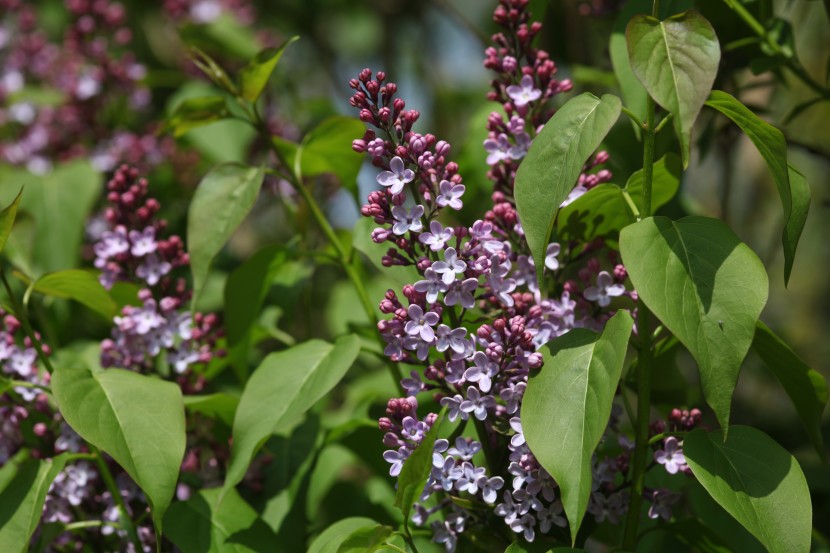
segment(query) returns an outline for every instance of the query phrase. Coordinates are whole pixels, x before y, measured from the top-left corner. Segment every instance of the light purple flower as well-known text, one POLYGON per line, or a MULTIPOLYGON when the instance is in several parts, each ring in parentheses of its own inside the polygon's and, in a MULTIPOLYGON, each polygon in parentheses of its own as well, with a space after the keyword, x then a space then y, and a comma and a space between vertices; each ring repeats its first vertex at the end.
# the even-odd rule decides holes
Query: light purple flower
POLYGON ((511 159, 511 152, 512 146, 506 134, 500 133, 496 139, 489 138, 484 141, 483 145, 488 154, 486 161, 488 165, 495 165, 504 160, 511 159))
POLYGON ((516 282, 512 279, 505 279, 499 276, 491 275, 489 279, 489 283, 493 293, 506 307, 511 307, 514 305, 514 301, 510 293, 516 289, 516 282))
POLYGON ((427 302, 432 303, 437 302, 438 294, 448 291, 448 286, 440 275, 431 268, 427 268, 424 273, 425 280, 417 281, 414 285, 415 290, 422 293, 425 293, 427 302))
MULTIPOLYGON (((464 461, 470 461, 476 453, 481 450, 481 443, 474 440, 469 440, 462 436, 456 438, 454 447, 448 449, 447 454, 458 457, 464 461)), ((461 396, 455 396, 459 398, 461 396)))
POLYGON ((521 382, 509 385, 501 389, 499 395, 506 403, 506 409, 508 414, 516 413, 519 409, 520 405, 526 386, 526 382, 521 382))
POLYGON ((409 316, 410 320, 406 323, 405 328, 406 333, 413 336, 419 336, 426 342, 433 342, 435 335, 433 328, 440 320, 439 314, 429 311, 424 313, 423 309, 417 304, 409 305, 407 312, 409 316))
POLYGON ((457 394, 453 396, 448 396, 441 398, 440 405, 448 409, 447 413, 447 417, 450 422, 454 422, 459 416, 463 420, 467 420, 470 415, 466 412, 461 410, 461 406, 463 399, 461 395, 457 394))
POLYGON ((492 383, 492 379, 498 372, 499 368, 497 364, 489 359, 485 353, 480 351, 475 353, 472 360, 475 366, 468 368, 465 372, 464 378, 468 381, 478 383, 480 390, 486 393, 490 391, 492 383))
POLYGON ((390 171, 384 171, 379 174, 376 179, 379 184, 386 187, 390 187, 391 194, 397 194, 401 192, 406 184, 415 179, 415 173, 411 170, 406 168, 403 161, 399 156, 394 156, 390 163, 390 171))
POLYGON ((510 491, 505 491, 502 495, 504 502, 497 505, 494 511, 497 515, 503 517, 505 521, 508 525, 530 511, 530 504, 516 501, 510 491))
POLYGON ((100 240, 95 244, 94 248, 96 256, 103 258, 110 258, 126 252, 130 249, 130 245, 125 227, 118 225, 111 231, 104 231, 101 235, 100 240))
POLYGON ((547 246, 545 260, 545 267, 553 271, 557 270, 560 265, 559 261, 557 257, 562 249, 558 243, 552 243, 547 246))
POLYGON ((402 447, 397 450, 388 450, 384 452, 383 457, 387 462, 391 464, 389 475, 395 477, 399 475, 405 461, 411 453, 406 447, 402 447))
POLYGON ((525 438, 523 434, 523 430, 521 421, 520 417, 512 417, 509 422, 510 426, 516 433, 511 439, 511 444, 514 448, 518 448, 526 443, 525 438))
POLYGON ((597 277, 597 285, 586 288, 583 294, 586 300, 597 302, 600 307, 607 307, 611 302, 611 298, 623 295, 625 292, 625 287, 620 284, 613 283, 613 277, 606 271, 601 271, 597 277))
POLYGON ((461 403, 460 409, 468 414, 471 413, 479 420, 486 420, 488 408, 491 411, 495 406, 495 399, 490 395, 481 396, 478 388, 471 386, 467 388, 467 399, 461 403))
POLYGON ((454 234, 453 229, 450 227, 444 228, 439 221, 432 221, 430 224, 430 231, 420 234, 419 241, 425 245, 429 246, 432 251, 438 251, 444 249, 447 242, 453 238, 454 234))
POLYGON ((442 324, 437 329, 436 334, 437 338, 435 346, 438 352, 443 352, 450 348, 457 353, 463 353, 466 349, 466 343, 467 331, 464 327, 453 329, 446 325, 442 324))
POLYGON ((436 198, 436 202, 439 206, 444 207, 448 206, 456 210, 462 209, 463 205, 461 198, 465 191, 465 185, 455 183, 445 180, 441 180, 439 187, 439 194, 436 198))
POLYGON ((567 520, 562 516, 563 510, 562 502, 558 500, 551 504, 548 508, 542 508, 538 510, 536 516, 540 526, 541 533, 548 533, 553 525, 563 528, 567 526, 567 520))
POLYGON ((478 279, 474 278, 470 278, 463 281, 453 281, 448 290, 445 296, 444 303, 448 306, 452 306, 459 304, 466 309, 472 309, 475 305, 475 300, 474 293, 478 286, 478 279))
POLYGON ((654 460, 658 463, 663 465, 669 474, 675 474, 679 471, 684 470, 686 466, 686 460, 681 447, 678 441, 675 437, 669 437, 664 440, 663 448, 654 453, 654 460))
POLYGON ((505 90, 512 100, 516 107, 520 107, 537 100, 541 97, 542 91, 534 87, 534 83, 533 78, 529 75, 524 75, 521 80, 519 85, 511 85, 505 90))
POLYGON ((414 370, 410 372, 410 378, 401 379, 401 384, 405 391, 407 396, 415 396, 426 388, 421 380, 418 372, 414 370))
POLYGON ((479 482, 483 477, 486 482, 486 469, 483 467, 475 467, 471 462, 466 461, 462 463, 461 467, 463 471, 463 476, 457 480, 455 486, 458 491, 466 491, 473 495, 477 494, 479 487, 479 482))
POLYGON ((396 206, 392 208, 392 214, 395 220, 392 230, 397 235, 403 235, 410 231, 413 232, 420 232, 423 227, 421 218, 424 214, 424 207, 421 205, 415 205, 409 210, 401 206, 396 206))
POLYGON ((671 506, 678 501, 681 496, 679 494, 667 489, 657 489, 652 492, 650 499, 652 503, 648 511, 648 517, 652 519, 662 518, 668 522, 671 518, 671 506))
POLYGON ((504 483, 503 478, 496 476, 488 479, 486 476, 481 476, 478 481, 477 484, 481 491, 484 502, 493 505, 497 498, 497 491, 503 487, 504 483))
POLYGON ((515 532, 523 535, 525 540, 529 542, 533 541, 535 537, 535 532, 534 527, 536 523, 536 519, 530 514, 525 514, 509 523, 510 528, 515 532))
POLYGON ((132 245, 131 252, 134 257, 142 257, 156 251, 157 247, 157 243, 155 239, 155 227, 149 226, 140 232, 135 230, 129 231, 129 238, 132 245))
POLYGON ((143 263, 137 267, 136 272, 137 276, 147 282, 148 285, 153 286, 157 284, 161 278, 172 270, 171 264, 165 261, 160 260, 155 254, 149 254, 144 259, 143 263))
POLYGON ((441 275, 444 283, 448 285, 452 284, 456 279, 456 274, 463 274, 467 267, 465 262, 458 259, 456 250, 451 247, 445 251, 444 256, 445 261, 439 261, 432 264, 431 268, 437 273, 441 275))
POLYGON ((12 373, 16 373, 22 378, 27 379, 35 374, 37 371, 35 364, 37 355, 35 350, 32 348, 21 349, 16 346, 12 346, 9 358, 6 362, 5 367, 6 371, 12 373))
POLYGON ((418 443, 422 440, 429 428, 423 421, 418 421, 409 415, 402 420, 402 425, 401 436, 405 439, 418 443))

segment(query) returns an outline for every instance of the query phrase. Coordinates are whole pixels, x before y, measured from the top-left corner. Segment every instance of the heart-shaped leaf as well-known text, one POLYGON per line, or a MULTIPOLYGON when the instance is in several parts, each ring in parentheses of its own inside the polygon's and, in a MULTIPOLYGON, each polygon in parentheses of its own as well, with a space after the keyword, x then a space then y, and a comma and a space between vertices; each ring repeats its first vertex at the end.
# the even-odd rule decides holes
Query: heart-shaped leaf
POLYGON ((804 475, 795 458, 760 430, 745 426, 734 426, 729 429, 728 438, 724 441, 725 434, 722 430, 709 433, 699 428, 685 437, 683 447, 687 462, 694 475, 715 501, 719 504, 751 533, 772 553, 806 553, 810 551, 812 524, 812 508, 809 490, 804 475))
POLYGON ((785 342, 776 335, 762 322, 758 321, 752 345, 753 349, 776 377, 792 401, 813 444, 820 456, 824 457, 823 439, 821 430, 823 413, 828 400, 828 388, 826 380, 819 372, 806 365, 785 342))
POLYGON ((571 537, 574 542, 588 504, 592 487, 592 456, 607 426, 615 393, 620 377, 633 324, 631 316, 626 311, 620 311, 608 321, 601 335, 585 329, 575 329, 549 343, 543 350, 545 362, 541 370, 530 376, 521 409, 522 429, 529 448, 542 466, 551 474, 559 486, 565 512, 570 524, 571 537))
POLYGON ((194 283, 194 304, 206 281, 212 260, 219 252, 253 207, 259 193, 264 174, 263 167, 256 168, 234 163, 227 163, 215 167, 201 181, 195 193, 188 212, 187 243, 194 283))
POLYGON ((810 190, 803 176, 798 172, 791 182, 790 176, 794 170, 787 165, 787 144, 783 133, 777 128, 762 120, 744 105, 728 93, 716 90, 711 93, 706 105, 719 111, 739 126, 756 147, 766 162, 775 182, 783 207, 785 224, 782 238, 785 260, 785 285, 788 281, 792 270, 798 242, 805 224, 810 204, 810 190))
POLYGON ((225 482, 225 489, 231 488, 241 481, 255 453, 272 434, 290 423, 295 422, 317 401, 329 392, 342 378, 355 360, 359 352, 360 340, 355 334, 339 337, 333 345, 320 340, 311 340, 286 350, 268 355, 250 377, 240 399, 233 425, 233 442, 230 463, 225 482))
POLYGON ((41 520, 46 495, 54 479, 63 469, 66 463, 66 455, 59 455, 52 459, 39 460, 35 459, 26 459, 24 455, 17 455, 0 469, 0 551, 12 553, 28 551, 31 538, 41 520))
POLYGON ((631 280, 640 297, 649 308, 692 354, 699 366, 704 396, 725 429, 728 425, 732 394, 742 362, 752 342, 758 317, 766 302, 768 291, 768 279, 761 261, 722 221, 703 217, 688 217, 675 221, 662 217, 652 217, 626 227, 620 234, 620 251, 631 280))
POLYGON ((709 22, 696 11, 691 10, 662 21, 650 16, 637 15, 629 22, 626 33, 631 69, 655 101, 674 115, 673 123, 680 142, 683 166, 688 166, 689 161, 692 127, 714 83, 720 59, 720 47, 714 30, 709 22))
POLYGON ((111 455, 143 490, 152 506, 154 523, 158 532, 162 531, 163 516, 174 494, 185 447, 185 422, 183 401, 179 385, 122 369, 95 370, 58 366, 52 376, 52 391, 61 413, 67 422, 82 438, 111 455))
MULTIPOLYGON (((535 138, 517 173, 515 181, 515 197, 519 216, 533 259, 543 260, 559 207, 575 186, 587 160, 594 153, 618 118, 621 110, 621 101, 614 95, 604 95, 601 99, 589 93, 584 93, 566 102, 545 125, 541 132, 535 138)), ((537 275, 541 276, 545 264, 536 262, 537 275)))

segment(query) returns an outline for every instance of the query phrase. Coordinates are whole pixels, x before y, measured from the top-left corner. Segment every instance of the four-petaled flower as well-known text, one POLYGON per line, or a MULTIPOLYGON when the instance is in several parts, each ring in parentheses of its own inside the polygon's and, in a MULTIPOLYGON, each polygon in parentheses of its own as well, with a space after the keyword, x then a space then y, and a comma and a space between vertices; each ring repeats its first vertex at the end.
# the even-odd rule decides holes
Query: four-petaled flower
POLYGON ((485 420, 487 416, 487 411, 496 407, 495 399, 490 395, 481 396, 478 388, 471 386, 467 388, 467 399, 462 402, 460 406, 461 411, 468 413, 472 413, 477 420, 485 420))
POLYGON ((151 226, 148 226, 141 232, 132 229, 129 233, 129 238, 132 245, 131 252, 134 257, 141 257, 155 252, 157 248, 157 243, 155 239, 155 228, 151 226))
POLYGON ((475 353, 472 360, 475 366, 468 368, 465 372, 464 376, 467 381, 473 382, 477 382, 481 391, 486 393, 490 391, 492 383, 492 379, 498 372, 499 368, 497 364, 489 359, 484 352, 479 351, 475 353))
POLYGON ((474 291, 478 288, 478 280, 475 278, 470 278, 463 281, 453 281, 449 288, 445 296, 444 303, 448 306, 452 306, 459 304, 466 309, 472 309, 475 305, 474 291))
POLYGON ((411 169, 407 169, 403 161, 399 156, 394 156, 390 163, 390 170, 381 172, 377 177, 377 181, 381 186, 389 187, 390 191, 393 195, 401 192, 406 184, 414 180, 415 174, 411 169))
POLYGON ((654 453, 654 458, 656 462, 663 465, 668 473, 674 474, 686 468, 686 459, 678 440, 674 437, 669 437, 664 440, 663 448, 654 453))
POLYGON ((431 268, 427 268, 424 273, 425 279, 417 282, 414 285, 415 290, 422 293, 425 293, 427 302, 433 303, 437 300, 438 294, 448 291, 448 286, 437 272, 431 268))
POLYGON ((421 233, 418 240, 425 245, 429 246, 432 251, 438 251, 443 249, 448 241, 451 240, 454 235, 453 229, 449 227, 445 228, 437 221, 432 221, 429 228, 429 232, 421 233))
POLYGON ((537 100, 541 97, 542 91, 534 87, 534 79, 529 75, 524 75, 521 80, 519 85, 512 85, 507 87, 506 91, 512 100, 516 107, 520 107, 537 100))
POLYGON ((439 187, 439 194, 436 198, 436 202, 439 206, 444 207, 448 206, 455 210, 459 210, 464 206, 461 197, 465 191, 465 185, 455 183, 445 180, 441 180, 439 187))
POLYGON ((421 218, 424 214, 424 207, 421 205, 416 205, 408 210, 402 206, 394 206, 391 211, 395 221, 392 229, 395 235, 403 235, 410 231, 415 232, 420 232, 423 227, 421 218))
POLYGON ((625 292, 625 287, 621 284, 613 283, 613 277, 606 271, 601 271, 597 277, 597 285, 586 288, 583 295, 587 300, 597 302, 600 307, 606 307, 611 303, 611 298, 623 295, 625 292))
POLYGON ((409 316, 410 320, 406 323, 405 328, 406 333, 412 336, 419 336, 423 340, 430 343, 434 340, 435 334, 433 328, 440 320, 439 314, 429 311, 424 313, 423 309, 417 304, 409 305, 407 312, 409 316))
POLYGON ((448 285, 453 283, 456 279, 456 274, 463 274, 467 267, 465 262, 458 259, 457 253, 455 249, 451 247, 445 251, 444 256, 445 261, 439 261, 432 264, 431 268, 436 273, 441 274, 443 282, 448 285))

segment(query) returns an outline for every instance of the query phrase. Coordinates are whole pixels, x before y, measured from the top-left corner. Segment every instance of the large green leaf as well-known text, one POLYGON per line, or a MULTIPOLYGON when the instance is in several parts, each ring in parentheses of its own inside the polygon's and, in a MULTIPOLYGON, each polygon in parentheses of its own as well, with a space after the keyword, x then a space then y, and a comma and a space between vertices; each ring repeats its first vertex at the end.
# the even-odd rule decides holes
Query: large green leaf
POLYGON ((378 524, 375 520, 364 517, 349 517, 336 522, 323 531, 311 544, 308 549, 308 553, 337 553, 341 543, 356 531, 366 528, 373 528, 378 524))
POLYGON ((395 506, 402 510, 404 528, 408 531, 412 506, 424 489, 432 467, 434 444, 438 437, 438 433, 445 416, 445 410, 442 410, 430 429, 405 461, 398 477, 395 499, 395 506))
POLYGON ((0 469, 0 551, 14 553, 27 551, 31 537, 40 522, 46 495, 54 479, 63 469, 66 463, 66 455, 59 455, 52 459, 39 460, 16 456, 0 469))
POLYGON ((680 142, 684 168, 689 162, 692 127, 714 83, 720 59, 720 47, 714 30, 709 22, 696 11, 691 10, 662 21, 650 16, 636 15, 628 25, 626 33, 631 69, 655 101, 674 115, 673 123, 680 142))
POLYGON ((707 402, 714 410, 722 427, 728 426, 732 394, 742 362, 752 342, 758 317, 766 302, 768 291, 768 279, 761 261, 722 221, 703 217, 688 217, 675 221, 661 216, 645 219, 624 229, 620 234, 620 250, 631 281, 643 301, 692 354, 699 366, 703 391, 707 402))
POLYGON ((190 261, 194 282, 194 303, 207 280, 211 262, 252 208, 258 197, 264 174, 263 167, 256 168, 233 163, 227 163, 215 167, 202 179, 190 205, 188 215, 187 238, 190 261))
POLYGON ((802 175, 797 174, 791 183, 790 174, 795 170, 787 166, 787 144, 783 133, 777 128, 762 120, 744 105, 728 93, 716 90, 711 93, 706 105, 719 111, 738 125, 756 147, 766 162, 775 182, 783 207, 785 224, 782 238, 785 260, 785 285, 788 281, 792 270, 798 242, 804 227, 810 203, 810 189, 802 175))
POLYGON ((161 533, 163 516, 174 494, 185 447, 185 422, 183 401, 179 385, 122 369, 94 370, 58 366, 52 376, 52 391, 65 420, 81 437, 111 455, 143 490, 150 502, 157 531, 161 533))
POLYGON ((372 553, 381 549, 384 542, 392 535, 393 531, 391 527, 378 524, 372 527, 368 527, 360 528, 351 533, 339 546, 336 553, 372 553))
POLYGON ((21 187, 20 191, 11 203, 0 211, 0 253, 2 253, 13 226, 22 195, 23 190, 21 187))
MULTIPOLYGON (((628 0, 617 16, 610 36, 608 50, 611 63, 626 107, 636 114, 642 122, 646 117, 646 103, 648 94, 631 69, 625 33, 626 27, 628 23, 634 15, 639 13, 644 14, 650 13, 652 5, 651 0, 628 0)), ((641 129, 637 128, 638 135, 641 129)))
POLYGON ((826 380, 819 372, 806 365, 785 342, 776 335, 762 322, 758 320, 752 344, 752 348, 780 382, 792 401, 813 444, 820 456, 824 457, 822 430, 822 415, 828 400, 828 388, 826 380))
POLYGON ((248 353, 251 341, 251 330, 258 318, 266 295, 279 269, 288 259, 288 251, 283 245, 271 245, 261 249, 243 264, 234 270, 227 279, 224 290, 224 325, 227 333, 230 361, 243 381, 247 378, 248 366, 248 353))
MULTIPOLYGON (((584 93, 569 101, 557 111, 534 140, 528 153, 521 163, 515 179, 515 197, 520 220, 533 257, 538 260, 543 260, 559 207, 576 185, 585 163, 598 147, 618 118, 621 110, 621 101, 614 95, 604 95, 601 99, 589 93, 584 93)), ((536 262, 537 275, 541 275, 545 264, 536 262)))
POLYGON ((222 392, 203 395, 187 395, 183 396, 184 405, 187 410, 194 413, 198 413, 211 418, 220 420, 231 427, 240 400, 237 396, 222 392))
MULTIPOLYGON (((673 153, 668 153, 653 164, 652 187, 652 213, 667 203, 675 196, 679 187, 682 171, 682 165, 679 156, 673 153)), ((642 197, 643 169, 633 172, 626 184, 625 190, 631 198, 634 204, 639 209, 642 204, 642 197)))
POLYGON ((684 450, 687 462, 694 475, 710 495, 764 545, 770 553, 806 553, 810 551, 812 522, 812 505, 806 480, 795 458, 760 430, 744 426, 732 426, 729 431, 728 438, 724 441, 725 434, 723 430, 708 433, 699 428, 685 437, 684 450))
POLYGON ((282 45, 276 48, 269 48, 260 52, 244 67, 240 71, 238 76, 240 93, 242 97, 249 101, 254 102, 258 99, 265 87, 273 71, 277 65, 285 50, 292 43, 299 39, 297 35, 285 41, 282 45))
POLYGON ((311 340, 284 351, 273 353, 266 357, 248 381, 242 394, 233 425, 233 442, 230 463, 225 482, 225 489, 231 488, 241 481, 255 453, 272 434, 291 423, 296 421, 317 401, 324 396, 340 381, 357 357, 359 350, 359 338, 353 334, 338 338, 333 345, 320 340, 311 340))
POLYGON ((530 377, 521 410, 522 428, 527 444, 539 462, 553 477, 558 484, 564 509, 570 525, 571 536, 574 543, 590 498, 592 483, 592 456, 607 426, 615 393, 620 377, 633 324, 631 316, 626 311, 620 311, 608 321, 601 335, 585 329, 575 329, 549 343, 543 350, 545 361, 543 368, 530 377))
POLYGON ((201 490, 185 502, 173 502, 165 516, 165 535, 184 553, 255 553, 272 550, 278 539, 271 528, 265 524, 254 509, 234 490, 230 490, 220 502, 221 487, 201 490))
POLYGON ((116 315, 118 308, 117 303, 100 283, 96 272, 78 269, 69 269, 62 271, 46 274, 36 280, 33 289, 42 294, 55 297, 75 300, 100 314, 109 321, 116 315))
POLYGON ((603 183, 593 188, 560 210, 557 220, 557 235, 559 240, 581 240, 590 241, 597 237, 614 234, 629 224, 636 222, 636 218, 621 188, 617 184, 603 183))

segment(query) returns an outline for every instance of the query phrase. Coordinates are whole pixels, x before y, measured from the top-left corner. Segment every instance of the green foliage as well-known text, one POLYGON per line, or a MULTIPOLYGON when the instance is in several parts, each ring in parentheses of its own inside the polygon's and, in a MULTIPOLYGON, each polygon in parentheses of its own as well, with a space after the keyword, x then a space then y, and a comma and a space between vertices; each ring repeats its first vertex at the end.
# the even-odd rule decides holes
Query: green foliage
POLYGON ((640 297, 648 307, 693 355, 699 367, 704 395, 724 429, 728 426, 732 395, 743 360, 752 342, 756 322, 766 302, 768 291, 767 275, 758 257, 721 221, 702 217, 687 217, 674 222, 662 216, 645 219, 624 229, 620 235, 620 251, 631 280, 640 297))
POLYGON ((185 447, 185 419, 181 391, 178 384, 124 370, 91 370, 87 368, 70 368, 58 366, 52 376, 52 391, 61 413, 67 422, 82 438, 111 455, 142 489, 150 502, 157 532, 161 531, 164 514, 174 494, 185 447))
POLYGON ((762 322, 758 321, 752 343, 753 350, 776 377, 792 401, 809 436, 819 455, 824 458, 823 439, 821 429, 823 412, 828 400, 828 388, 826 380, 820 373, 806 365, 785 342, 776 335, 762 322))
POLYGON ((36 292, 49 296, 74 300, 86 306, 99 314, 107 320, 111 320, 118 310, 118 305, 98 280, 97 272, 78 269, 70 269, 43 275, 34 282, 32 289, 36 292))
POLYGON ((220 501, 221 489, 214 488, 201 490, 185 502, 174 502, 168 510, 165 519, 166 536, 184 553, 257 553, 273 549, 277 537, 268 525, 260 518, 255 510, 234 490, 229 490, 220 501))
POLYGON ((201 414, 213 419, 220 420, 225 423, 228 427, 232 426, 237 407, 240 399, 236 396, 221 392, 204 395, 187 395, 183 397, 185 407, 187 411, 201 414))
POLYGON ((333 345, 320 340, 311 340, 284 351, 273 353, 266 357, 247 382, 239 403, 233 425, 233 441, 231 457, 224 486, 226 491, 241 481, 255 453, 272 434, 298 421, 309 408, 332 389, 342 378, 353 363, 359 351, 359 339, 352 334, 338 338, 333 345), (272 407, 263 411, 263 405, 272 407))
POLYGON ((812 506, 806 480, 795 458, 764 433, 751 427, 735 426, 730 428, 728 438, 723 430, 708 433, 700 428, 694 431, 684 439, 684 450, 688 464, 696 478, 716 501, 758 539, 772 553, 797 553, 810 551, 812 523, 812 506))
POLYGON ((810 189, 803 177, 787 164, 787 145, 783 132, 762 120, 745 106, 728 93, 716 90, 712 92, 706 104, 722 113, 739 126, 756 147, 766 162, 773 176, 783 206, 785 224, 782 238, 785 260, 784 274, 785 284, 789 281, 799 240, 805 225, 810 203, 810 189), (793 171, 797 173, 793 179, 789 178, 793 171))
POLYGON ((12 229, 23 192, 22 187, 20 191, 11 203, 0 211, 0 253, 2 253, 12 229))
POLYGON ((43 507, 48 490, 55 478, 63 469, 67 460, 65 455, 59 455, 51 459, 39 460, 26 458, 26 454, 22 452, 0 468, 0 550, 11 553, 27 551, 31 537, 40 523, 43 507))
MULTIPOLYGON (((670 201, 676 194, 680 184, 682 169, 680 157, 673 153, 668 153, 653 164, 652 184, 652 210, 655 211, 670 201)), ((633 172, 627 182, 625 188, 635 206, 642 206, 643 184, 643 169, 633 172)))
POLYGON ((681 151, 684 167, 688 166, 689 161, 692 127, 714 83, 720 59, 720 47, 714 30, 709 22, 696 11, 688 11, 661 21, 651 16, 637 15, 633 17, 626 30, 629 57, 632 70, 654 100, 674 116, 673 124, 681 145, 681 151))
POLYGON ((228 118, 230 114, 225 97, 220 95, 186 99, 178 105, 167 121, 166 126, 176 137, 182 136, 195 128, 228 118))
POLYGON ((422 492, 427 481, 432 468, 433 450, 442 423, 444 419, 444 412, 442 412, 416 448, 405 461, 398 478, 398 482, 394 505, 402 510, 404 528, 408 531, 412 506, 422 492))
POLYGON ((224 246, 227 241, 252 208, 258 197, 264 174, 264 169, 230 163, 217 166, 202 179, 190 205, 188 213, 187 242, 194 283, 194 302, 204 287, 212 260, 224 246))
POLYGON ((276 67, 286 48, 299 39, 297 35, 285 41, 282 45, 277 48, 269 48, 264 50, 259 53, 244 67, 240 71, 238 75, 240 96, 245 99, 251 102, 256 102, 264 90, 271 75, 276 67))
POLYGON ((571 536, 574 543, 590 498, 592 487, 592 456, 607 426, 612 404, 622 370, 633 321, 628 312, 620 311, 609 320, 601 334, 582 329, 575 329, 551 342, 544 350, 545 364, 541 370, 529 378, 521 410, 522 428, 529 447, 539 462, 553 477, 559 485, 562 501, 570 526, 571 536))
POLYGON ((392 527, 381 525, 376 525, 373 527, 366 527, 357 529, 344 540, 337 549, 337 553, 371 553, 380 550, 387 539, 392 535, 393 531, 392 527))
POLYGON ((308 553, 338 553, 341 545, 355 532, 364 529, 371 529, 377 527, 377 522, 371 519, 364 517, 349 517, 341 520, 333 524, 321 533, 311 544, 308 549, 308 553))
MULTIPOLYGON (((560 205, 567 197, 576 184, 584 164, 595 151, 618 118, 621 108, 620 99, 612 95, 604 95, 601 99, 589 93, 585 93, 570 100, 553 116, 534 140, 516 175, 515 184, 515 196, 517 208, 533 259, 543 259, 560 205)), ((541 275, 545 264, 536 263, 537 275, 541 275)))

